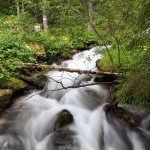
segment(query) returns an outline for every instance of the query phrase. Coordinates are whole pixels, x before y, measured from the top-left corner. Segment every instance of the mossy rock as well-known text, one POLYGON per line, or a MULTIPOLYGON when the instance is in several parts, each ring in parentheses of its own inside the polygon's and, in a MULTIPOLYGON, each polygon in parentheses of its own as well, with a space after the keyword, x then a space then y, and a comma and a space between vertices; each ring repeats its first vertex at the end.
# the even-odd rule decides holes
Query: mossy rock
POLYGON ((36 75, 31 76, 30 80, 32 80, 33 85, 38 88, 41 89, 43 89, 45 85, 48 80, 48 77, 44 74, 36 74, 38 75, 34 74, 36 75))
POLYGON ((73 121, 73 116, 68 110, 64 109, 62 111, 57 114, 56 119, 54 125, 54 130, 56 130, 68 125, 72 123, 73 121))
POLYGON ((98 59, 96 62, 96 66, 100 71, 102 68, 102 64, 101 59, 98 59))
POLYGON ((13 90, 9 89, 0 89, 0 108, 2 108, 6 106, 11 103, 11 99, 13 95, 13 90))
POLYGON ((11 89, 15 91, 16 91, 27 88, 28 86, 24 81, 14 78, 10 78, 10 79, 4 82, 5 83, 0 83, 1 90, 2 89, 11 89))

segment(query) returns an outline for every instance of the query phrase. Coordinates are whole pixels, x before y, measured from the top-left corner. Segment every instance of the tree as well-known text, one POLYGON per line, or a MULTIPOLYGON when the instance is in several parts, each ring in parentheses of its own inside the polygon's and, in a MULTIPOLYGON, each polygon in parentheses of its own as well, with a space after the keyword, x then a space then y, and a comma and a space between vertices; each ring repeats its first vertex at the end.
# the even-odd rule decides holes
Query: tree
POLYGON ((47 32, 48 27, 48 23, 47 12, 47 7, 48 1, 47 0, 43 0, 43 7, 42 5, 43 13, 43 27, 46 32, 47 32))
POLYGON ((88 11, 88 30, 89 32, 93 32, 94 31, 93 27, 92 23, 93 25, 93 0, 89 0, 87 1, 88 11))

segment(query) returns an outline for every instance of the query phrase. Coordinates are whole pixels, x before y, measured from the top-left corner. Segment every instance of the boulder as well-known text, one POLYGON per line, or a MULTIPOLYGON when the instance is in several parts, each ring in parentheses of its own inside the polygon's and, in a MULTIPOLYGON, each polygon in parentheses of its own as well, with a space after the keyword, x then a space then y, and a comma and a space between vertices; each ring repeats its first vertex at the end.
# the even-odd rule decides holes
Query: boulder
POLYGON ((34 75, 30 78, 37 84, 34 85, 38 85, 35 87, 39 87, 37 88, 43 89, 46 83, 47 81, 48 83, 48 77, 44 74, 40 74, 38 75, 34 75))
POLYGON ((13 95, 13 90, 9 89, 0 89, 0 108, 2 108, 6 106, 11 103, 11 99, 13 95))
POLYGON ((59 129, 53 133, 50 143, 48 143, 48 148, 51 144, 51 148, 49 149, 54 150, 66 150, 79 149, 79 144, 77 139, 76 136, 75 138, 76 134, 75 132, 68 129, 64 127, 64 128, 59 129))
POLYGON ((103 65, 101 61, 101 59, 98 59, 96 62, 96 67, 100 70, 101 70, 103 65))
POLYGON ((73 121, 73 116, 68 110, 64 109, 60 112, 59 112, 56 118, 54 125, 54 131, 59 129, 72 123, 73 121))
POLYGON ((28 86, 25 82, 19 79, 15 78, 10 78, 10 79, 4 82, 5 83, 0 83, 1 90, 2 89, 11 89, 15 91, 18 91, 26 89, 28 86))
POLYGON ((54 150, 58 150, 62 149, 67 150, 78 149, 79 144, 78 143, 76 138, 75 137, 76 133, 68 128, 68 125, 72 123, 74 119, 73 120, 73 115, 66 109, 64 109, 58 113, 55 120, 53 132, 52 136, 48 144, 48 147, 50 147, 50 149, 54 150))
POLYGON ((37 74, 34 75, 30 77, 29 77, 25 75, 20 75, 20 79, 27 83, 30 87, 31 86, 35 87, 39 89, 43 89, 45 85, 45 84, 48 80, 48 77, 45 75, 40 74, 42 75, 35 75, 37 74))

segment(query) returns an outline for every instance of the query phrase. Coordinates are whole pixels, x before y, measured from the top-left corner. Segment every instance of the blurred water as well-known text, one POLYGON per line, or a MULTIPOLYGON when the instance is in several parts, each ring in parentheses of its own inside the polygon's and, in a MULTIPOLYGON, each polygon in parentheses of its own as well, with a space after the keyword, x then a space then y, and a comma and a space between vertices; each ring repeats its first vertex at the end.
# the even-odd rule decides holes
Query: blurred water
MULTIPOLYGON (((141 121, 141 125, 133 130, 128 127, 127 124, 121 122, 114 117, 105 114, 104 108, 109 99, 109 94, 107 90, 98 85, 77 88, 61 89, 70 86, 77 86, 89 83, 93 83, 93 79, 87 75, 80 75, 75 73, 52 71, 47 74, 49 78, 49 82, 45 86, 43 90, 44 94, 40 94, 32 93, 16 103, 13 107, 8 110, 4 117, 0 121, 0 150, 150 150, 149 141, 150 143, 150 132, 147 127, 149 122, 147 117, 141 121), (54 131, 54 123, 57 115, 62 109, 66 109, 73 115, 74 121, 70 124, 59 131, 54 131), (63 135, 65 137, 58 137, 63 135)), ((70 68, 96 71, 95 62, 97 59, 101 58, 101 49, 104 47, 96 47, 88 51, 81 52, 75 55, 72 60, 65 61, 60 65, 70 68)))

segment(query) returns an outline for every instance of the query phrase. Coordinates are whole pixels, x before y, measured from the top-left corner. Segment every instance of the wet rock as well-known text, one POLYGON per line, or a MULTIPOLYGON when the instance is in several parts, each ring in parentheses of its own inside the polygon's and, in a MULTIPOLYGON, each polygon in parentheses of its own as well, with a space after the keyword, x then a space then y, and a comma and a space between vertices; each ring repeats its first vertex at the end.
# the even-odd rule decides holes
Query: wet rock
POLYGON ((100 70, 101 70, 103 65, 102 64, 101 59, 98 59, 96 62, 96 67, 100 70))
POLYGON ((35 81, 36 85, 38 85, 39 88, 43 89, 45 85, 48 80, 48 77, 44 74, 41 74, 33 76, 30 78, 35 81))
POLYGON ((66 129, 58 129, 53 135, 53 141, 54 145, 64 145, 73 144, 73 138, 74 132, 66 129))
POLYGON ((54 125, 54 131, 63 127, 72 123, 73 121, 73 116, 68 110, 64 109, 60 112, 59 112, 56 118, 54 125))
POLYGON ((2 108, 11 103, 11 99, 13 94, 13 90, 9 89, 0 89, 0 108, 2 108))
POLYGON ((25 75, 21 75, 20 78, 21 79, 29 85, 27 86, 32 86, 38 88, 39 89, 43 89, 45 84, 48 80, 47 76, 45 75, 41 75, 43 74, 39 75, 34 75, 30 77, 29 77, 25 75))
POLYGON ((56 130, 53 134, 51 140, 51 142, 49 143, 52 147, 50 148, 53 150, 72 150, 77 149, 75 150, 79 149, 79 146, 77 138, 75 138, 75 135, 76 133, 67 128, 63 128, 56 130))
POLYGON ((122 107, 120 107, 119 108, 118 103, 113 103, 115 104, 107 104, 104 108, 104 110, 108 116, 108 114, 111 115, 112 115, 121 120, 124 122, 125 122, 130 126, 132 127, 137 126, 137 122, 134 116, 126 109, 122 107))
POLYGON ((70 130, 68 125, 70 125, 73 121, 73 115, 66 109, 64 109, 58 113, 55 120, 53 133, 51 138, 50 140, 50 144, 49 142, 48 147, 51 146, 50 149, 55 150, 74 150, 74 148, 79 149, 77 148, 79 145, 76 138, 75 137, 76 133, 75 132, 70 130))

